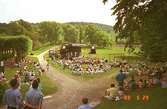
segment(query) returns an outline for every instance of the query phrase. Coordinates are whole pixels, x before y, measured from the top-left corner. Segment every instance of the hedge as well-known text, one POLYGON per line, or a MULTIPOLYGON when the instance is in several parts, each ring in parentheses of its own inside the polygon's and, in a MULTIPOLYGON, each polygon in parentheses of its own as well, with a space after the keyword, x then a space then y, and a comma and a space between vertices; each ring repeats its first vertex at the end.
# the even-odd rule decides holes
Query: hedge
POLYGON ((6 59, 14 57, 18 59, 24 58, 32 49, 32 39, 31 41, 28 37, 24 36, 1 36, 0 39, 0 60, 6 60, 6 59))

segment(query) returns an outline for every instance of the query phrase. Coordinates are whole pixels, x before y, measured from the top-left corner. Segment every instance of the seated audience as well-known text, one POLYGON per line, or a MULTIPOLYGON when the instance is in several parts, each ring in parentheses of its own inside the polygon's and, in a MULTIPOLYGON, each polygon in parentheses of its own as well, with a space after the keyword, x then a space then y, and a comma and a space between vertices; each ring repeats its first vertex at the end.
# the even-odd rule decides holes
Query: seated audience
POLYGON ((122 87, 121 86, 118 90, 118 96, 121 100, 125 94, 125 93, 122 87))
POLYGON ((167 88, 167 79, 165 78, 163 78, 160 82, 161 84, 162 89, 163 88, 167 88))
POLYGON ((3 72, 0 72, 0 81, 2 81, 6 80, 6 79, 3 72))
POLYGON ((142 79, 140 79, 137 83, 138 88, 140 88, 140 89, 144 87, 144 84, 142 79))
POLYGON ((132 77, 131 75, 131 78, 128 83, 128 87, 132 90, 136 89, 136 82, 133 75, 132 77))
POLYGON ((88 98, 83 98, 82 101, 83 104, 78 107, 77 109, 92 109, 92 108, 88 103, 88 98))
POLYGON ((105 93, 105 98, 109 99, 110 100, 114 100, 117 95, 118 90, 115 86, 115 84, 111 84, 110 86, 111 87, 107 89, 105 93))

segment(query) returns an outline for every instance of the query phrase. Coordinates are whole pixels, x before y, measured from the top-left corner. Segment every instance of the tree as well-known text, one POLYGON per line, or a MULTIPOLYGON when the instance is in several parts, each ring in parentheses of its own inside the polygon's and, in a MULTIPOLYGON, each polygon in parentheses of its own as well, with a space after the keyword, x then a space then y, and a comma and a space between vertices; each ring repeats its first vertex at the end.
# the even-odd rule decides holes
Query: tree
POLYGON ((98 34, 96 33, 100 32, 100 29, 96 26, 92 24, 88 24, 90 25, 87 25, 85 32, 86 40, 87 41, 91 44, 92 44, 92 45, 97 43, 98 39, 99 41, 98 34))
POLYGON ((83 43, 85 39, 85 32, 86 26, 82 24, 78 24, 80 25, 76 25, 76 29, 77 27, 79 31, 79 43, 83 43))
POLYGON ((66 42, 75 43, 79 42, 79 30, 74 26, 70 24, 65 24, 63 25, 64 35, 64 41, 66 42))
POLYGON ((8 35, 20 35, 24 33, 24 28, 16 21, 12 22, 10 22, 7 27, 8 31, 7 32, 8 35))
POLYGON ((162 2, 163 3, 159 3, 153 2, 155 3, 151 5, 155 7, 151 10, 150 9, 150 13, 145 19, 143 25, 142 32, 139 34, 141 34, 142 50, 144 51, 144 55, 148 57, 150 60, 155 61, 166 61, 167 59, 167 40, 167 21, 166 23, 167 14, 163 14, 166 13, 167 13, 166 5, 162 2))
POLYGON ((87 25, 87 28, 85 29, 86 41, 90 43, 89 44, 93 45, 96 44, 98 46, 105 47, 111 45, 111 41, 112 42, 110 37, 112 37, 105 31, 104 31, 99 27, 95 25, 91 24, 87 25))
MULTIPOLYGON (((115 25, 114 26, 114 30, 119 33, 119 38, 126 38, 128 47, 132 47, 134 40, 135 42, 136 33, 140 36, 140 40, 142 47, 143 53, 149 58, 154 61, 166 61, 167 57, 165 58, 167 48, 166 47, 166 42, 167 38, 166 35, 167 27, 165 21, 165 20, 167 16, 167 1, 165 0, 116 0, 116 4, 112 9, 114 10, 113 15, 117 15, 117 20, 115 25)), ((103 0, 104 4, 107 0, 103 0)))
POLYGON ((52 43, 57 43, 59 39, 62 35, 63 31, 59 23, 53 22, 42 22, 39 24, 39 28, 40 34, 41 34, 43 39, 42 40, 51 42, 52 43))

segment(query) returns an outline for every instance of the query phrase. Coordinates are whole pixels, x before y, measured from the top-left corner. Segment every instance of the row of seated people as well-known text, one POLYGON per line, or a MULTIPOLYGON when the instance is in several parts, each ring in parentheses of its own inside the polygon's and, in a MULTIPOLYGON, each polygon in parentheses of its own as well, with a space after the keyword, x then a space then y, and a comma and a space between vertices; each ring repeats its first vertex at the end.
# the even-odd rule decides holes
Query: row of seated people
POLYGON ((128 95, 129 91, 133 91, 145 88, 150 88, 154 87, 158 85, 160 85, 161 88, 167 88, 167 75, 163 77, 159 82, 155 81, 148 81, 140 79, 141 80, 135 80, 133 76, 132 77, 130 80, 127 80, 123 82, 123 86, 112 84, 110 85, 110 89, 109 87, 105 92, 105 96, 103 96, 109 100, 111 100, 118 101, 124 99, 125 96, 128 95))
POLYGON ((96 73, 105 72, 111 69, 111 67, 107 60, 102 59, 98 59, 85 57, 76 57, 78 58, 74 58, 71 60, 60 60, 55 63, 57 63, 63 66, 63 68, 67 68, 71 69, 74 74, 79 74, 84 73, 91 74, 96 73))
MULTIPOLYGON (((15 63, 16 68, 17 67, 19 67, 15 74, 15 78, 20 78, 21 82, 30 83, 33 79, 34 81, 34 78, 38 77, 44 72, 42 68, 41 70, 41 65, 40 67, 39 63, 29 60, 23 60, 23 61, 16 65, 15 63), (18 65, 20 66, 17 66, 18 65)), ((0 81, 8 81, 5 77, 5 72, 3 73, 4 72, 0 72, 0 81)))
POLYGON ((153 65, 151 66, 144 63, 139 63, 131 65, 127 63, 126 64, 124 63, 119 65, 120 69, 121 69, 116 76, 116 80, 118 85, 118 87, 114 87, 116 86, 112 84, 110 88, 106 90, 106 98, 111 99, 113 98, 114 100, 117 99, 117 100, 121 98, 120 95, 123 95, 119 93, 127 92, 126 93, 132 90, 139 89, 147 88, 151 88, 156 86, 158 85, 162 87, 163 88, 167 88, 167 64, 159 65, 153 65))

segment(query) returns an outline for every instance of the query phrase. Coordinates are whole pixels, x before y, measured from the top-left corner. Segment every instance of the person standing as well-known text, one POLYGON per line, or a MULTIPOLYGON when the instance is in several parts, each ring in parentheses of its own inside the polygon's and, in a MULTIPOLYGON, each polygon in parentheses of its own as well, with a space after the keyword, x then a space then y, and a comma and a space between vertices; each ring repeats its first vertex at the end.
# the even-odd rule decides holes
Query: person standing
POLYGON ((123 87, 124 79, 125 81, 126 76, 121 69, 120 72, 116 75, 116 79, 119 85, 119 86, 123 87))
POLYGON ((20 109, 21 108, 23 103, 22 100, 22 96, 19 89, 18 90, 19 84, 19 83, 17 79, 12 79, 10 82, 10 84, 11 88, 7 89, 5 92, 3 99, 4 103, 7 107, 7 109, 20 109))
POLYGON ((46 71, 49 71, 49 64, 47 63, 46 67, 46 71))
POLYGON ((5 72, 5 71, 4 68, 5 70, 4 65, 4 61, 0 61, 0 72, 6 73, 5 72))
POLYGON ((39 84, 37 80, 34 80, 32 84, 32 89, 31 87, 27 93, 26 92, 25 101, 25 105, 24 109, 42 109, 43 94, 42 93, 39 89, 38 91, 39 84))
POLYGON ((88 98, 83 98, 82 101, 83 104, 78 107, 77 109, 92 109, 92 108, 88 103, 88 98))

